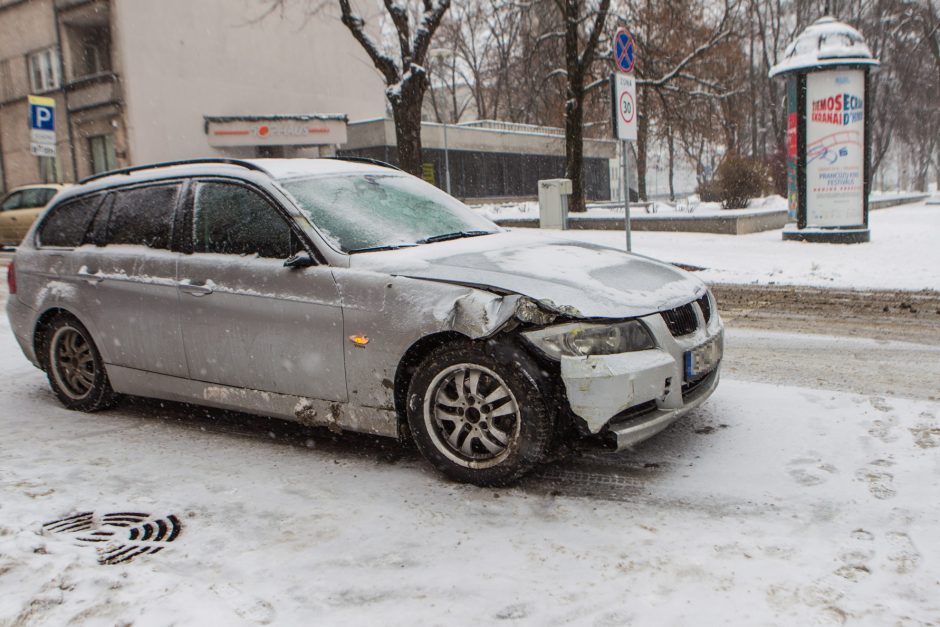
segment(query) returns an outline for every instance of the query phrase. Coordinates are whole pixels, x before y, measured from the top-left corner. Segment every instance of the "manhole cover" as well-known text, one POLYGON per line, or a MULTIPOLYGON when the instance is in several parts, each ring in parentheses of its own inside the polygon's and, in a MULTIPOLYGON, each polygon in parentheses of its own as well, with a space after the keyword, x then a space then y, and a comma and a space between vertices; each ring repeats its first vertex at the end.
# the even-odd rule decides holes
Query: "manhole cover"
POLYGON ((42 530, 58 534, 67 534, 77 543, 97 547, 99 565, 111 565, 127 562, 141 555, 158 553, 168 544, 178 538, 182 528, 180 521, 175 515, 156 517, 150 514, 134 512, 121 512, 98 515, 93 512, 84 512, 44 524, 42 530))

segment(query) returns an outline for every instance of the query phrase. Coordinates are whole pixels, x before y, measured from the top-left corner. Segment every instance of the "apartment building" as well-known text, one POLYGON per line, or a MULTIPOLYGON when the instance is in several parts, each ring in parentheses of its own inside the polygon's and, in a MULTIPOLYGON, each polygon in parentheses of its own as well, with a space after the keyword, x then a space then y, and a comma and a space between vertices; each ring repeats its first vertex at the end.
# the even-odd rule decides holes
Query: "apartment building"
POLYGON ((303 2, 287 3, 286 8, 260 19, 269 5, 262 0, 0 0, 0 188, 36 182, 71 181, 105 170, 138 163, 209 156, 304 156, 330 152, 346 141, 346 120, 381 117, 385 114, 384 85, 365 54, 333 14, 324 11, 311 18, 303 2), (28 95, 44 96, 55 101, 55 157, 35 157, 30 150, 28 95))
MULTIPOLYGON (((317 156, 338 151, 396 162, 394 126, 386 111, 384 82, 362 49, 338 19, 336 4, 294 1, 265 16, 273 0, 0 0, 0 191, 35 182, 71 182, 105 170, 144 163, 213 156, 234 157, 317 156), (55 156, 36 156, 31 149, 29 95, 55 102, 55 156)), ((495 121, 468 121, 457 125, 423 124, 425 179, 464 198, 535 197, 538 179, 565 176, 563 131, 495 121)), ((585 144, 585 180, 589 198, 610 198, 612 170, 616 176, 616 143, 589 139, 585 144)), ((367 15, 367 23, 378 29, 379 21, 375 15, 367 15)))

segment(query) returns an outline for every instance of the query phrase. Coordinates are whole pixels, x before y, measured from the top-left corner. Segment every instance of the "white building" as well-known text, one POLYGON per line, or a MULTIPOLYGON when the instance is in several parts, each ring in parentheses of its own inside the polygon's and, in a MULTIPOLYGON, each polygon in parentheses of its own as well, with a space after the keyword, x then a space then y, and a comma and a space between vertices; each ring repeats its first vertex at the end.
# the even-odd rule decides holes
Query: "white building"
POLYGON ((329 9, 308 20, 303 2, 287 2, 285 13, 276 12, 259 21, 267 6, 258 0, 0 0, 0 184, 7 187, 44 180, 73 180, 111 168, 140 163, 210 156, 319 155, 318 145, 334 146, 345 142, 345 119, 375 118, 385 114, 384 85, 363 50, 329 9), (55 159, 34 157, 30 152, 27 95, 47 96, 55 101, 57 153, 55 159))

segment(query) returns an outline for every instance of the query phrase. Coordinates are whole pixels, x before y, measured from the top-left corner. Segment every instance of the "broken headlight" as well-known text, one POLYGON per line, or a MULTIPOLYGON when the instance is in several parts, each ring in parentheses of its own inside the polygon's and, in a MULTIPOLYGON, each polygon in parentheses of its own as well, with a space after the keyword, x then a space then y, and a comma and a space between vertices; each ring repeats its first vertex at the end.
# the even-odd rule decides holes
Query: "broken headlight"
POLYGON ((655 348, 655 343, 649 331, 644 324, 636 319, 624 322, 606 325, 581 323, 564 324, 522 334, 529 342, 553 359, 559 359, 563 356, 609 355, 650 349, 655 348))

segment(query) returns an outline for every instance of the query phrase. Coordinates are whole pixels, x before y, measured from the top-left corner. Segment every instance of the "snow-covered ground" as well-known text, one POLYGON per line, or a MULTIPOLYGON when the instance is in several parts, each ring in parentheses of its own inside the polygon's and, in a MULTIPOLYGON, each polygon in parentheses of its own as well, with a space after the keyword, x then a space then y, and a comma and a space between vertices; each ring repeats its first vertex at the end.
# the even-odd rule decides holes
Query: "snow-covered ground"
MULTIPOLYGON (((724 235, 697 233, 633 232, 633 251, 667 261, 705 268, 696 274, 708 283, 786 284, 858 289, 940 290, 940 207, 923 202, 875 211, 870 214, 871 243, 851 245, 783 242, 780 229, 747 235, 724 235)), ((621 231, 589 231, 571 230, 564 233, 568 237, 623 248, 625 237, 621 231)))
POLYGON ((284 423, 154 402, 130 403, 93 415, 68 412, 56 402, 43 377, 19 353, 3 315, 0 330, 0 625, 125 624, 477 625, 497 621, 524 625, 935 624, 940 616, 940 403, 728 380, 702 408, 633 453, 563 462, 509 490, 488 490, 445 482, 411 451, 399 456, 376 440, 351 436, 335 438, 284 423), (181 535, 161 552, 117 565, 98 565, 95 546, 41 529, 44 523, 85 511, 176 515, 184 526, 181 535))

